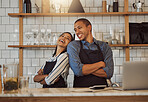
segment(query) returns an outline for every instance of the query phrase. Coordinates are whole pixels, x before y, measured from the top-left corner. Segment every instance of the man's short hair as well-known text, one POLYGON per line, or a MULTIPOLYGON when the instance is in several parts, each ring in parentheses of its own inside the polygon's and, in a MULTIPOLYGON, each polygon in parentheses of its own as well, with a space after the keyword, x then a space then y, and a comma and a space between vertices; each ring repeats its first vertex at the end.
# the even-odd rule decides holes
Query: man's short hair
POLYGON ((91 25, 90 21, 84 18, 79 18, 81 19, 76 20, 74 24, 80 21, 82 21, 86 26, 91 25))

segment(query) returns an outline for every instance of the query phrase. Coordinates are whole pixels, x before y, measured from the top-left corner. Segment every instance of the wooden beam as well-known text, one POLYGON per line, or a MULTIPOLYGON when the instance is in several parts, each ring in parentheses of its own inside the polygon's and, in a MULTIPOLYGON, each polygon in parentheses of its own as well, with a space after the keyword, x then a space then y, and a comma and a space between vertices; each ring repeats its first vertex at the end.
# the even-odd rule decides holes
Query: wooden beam
MULTIPOLYGON (((19 45, 23 45, 23 17, 20 16, 19 19, 19 45)), ((19 76, 23 76, 23 49, 21 48, 19 48, 19 76)), ((19 13, 22 13, 23 11, 23 0, 19 0, 19 13)))
POLYGON ((130 0, 124 0, 124 12, 128 12, 128 1, 130 0))

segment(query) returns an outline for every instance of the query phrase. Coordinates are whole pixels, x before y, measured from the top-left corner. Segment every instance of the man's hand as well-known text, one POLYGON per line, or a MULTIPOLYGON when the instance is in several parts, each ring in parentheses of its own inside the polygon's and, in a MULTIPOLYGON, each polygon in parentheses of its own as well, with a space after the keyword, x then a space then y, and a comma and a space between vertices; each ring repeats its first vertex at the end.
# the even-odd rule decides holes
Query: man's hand
POLYGON ((99 77, 103 77, 106 78, 107 76, 106 72, 102 69, 104 68, 100 69, 92 73, 94 75, 99 77))
POLYGON ((97 61, 99 68, 104 68, 105 67, 105 63, 102 61, 98 62, 97 61))

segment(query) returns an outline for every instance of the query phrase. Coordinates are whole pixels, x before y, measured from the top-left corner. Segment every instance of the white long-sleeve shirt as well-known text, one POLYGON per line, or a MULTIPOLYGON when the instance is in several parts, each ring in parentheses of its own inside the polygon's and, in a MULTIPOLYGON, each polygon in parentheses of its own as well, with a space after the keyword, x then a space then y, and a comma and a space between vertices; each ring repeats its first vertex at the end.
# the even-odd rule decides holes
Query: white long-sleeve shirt
MULTIPOLYGON (((51 57, 49 61, 48 59, 48 62, 52 62, 57 60, 57 61, 53 69, 49 74, 46 78, 45 76, 45 81, 47 85, 49 85, 54 84, 55 80, 61 75, 64 79, 66 83, 67 79, 67 76, 69 72, 69 61, 67 52, 66 52, 64 53, 63 53, 55 57, 51 57)), ((46 63, 41 67, 42 71, 46 63)))

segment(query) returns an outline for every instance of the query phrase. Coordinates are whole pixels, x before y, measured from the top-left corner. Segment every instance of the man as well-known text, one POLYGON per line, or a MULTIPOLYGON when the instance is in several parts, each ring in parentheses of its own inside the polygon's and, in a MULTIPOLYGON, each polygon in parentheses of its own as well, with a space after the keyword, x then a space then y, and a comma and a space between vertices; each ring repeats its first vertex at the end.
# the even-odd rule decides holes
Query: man
POLYGON ((110 79, 112 77, 113 73, 114 66, 113 61, 112 53, 111 49, 107 43, 101 41, 97 41, 92 35, 92 26, 90 22, 86 19, 85 18, 81 18, 74 22, 74 30, 77 36, 80 40, 81 41, 74 41, 68 44, 67 51, 69 55, 69 62, 72 69, 74 73, 74 87, 89 87, 95 85, 107 85, 106 79, 110 79))

